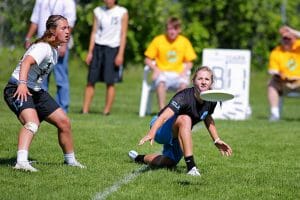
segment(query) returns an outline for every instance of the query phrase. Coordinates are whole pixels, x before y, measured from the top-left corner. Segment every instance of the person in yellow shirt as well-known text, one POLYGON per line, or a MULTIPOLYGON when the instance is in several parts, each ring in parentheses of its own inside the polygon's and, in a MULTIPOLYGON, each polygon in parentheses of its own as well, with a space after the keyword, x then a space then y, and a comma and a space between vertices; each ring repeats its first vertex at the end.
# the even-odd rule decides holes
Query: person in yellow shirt
POLYGON ((146 58, 145 59, 145 64, 149 66, 153 72, 152 77, 156 89, 160 111, 165 106, 166 92, 169 89, 171 89, 179 91, 186 88, 190 82, 190 73, 193 66, 193 60, 195 60, 197 56, 190 42, 187 38, 182 35, 180 35, 181 31, 181 24, 179 19, 175 17, 171 17, 167 20, 166 27, 166 33, 156 36, 151 42, 144 54, 146 58))
POLYGON ((279 32, 281 36, 281 44, 273 49, 270 55, 268 71, 270 75, 272 75, 271 79, 268 84, 268 98, 270 106, 270 110, 271 114, 269 120, 272 121, 276 121, 280 120, 280 113, 282 101, 282 96, 283 96, 290 92, 300 92, 300 41, 296 38, 300 36, 299 32, 286 26, 280 28, 279 32))

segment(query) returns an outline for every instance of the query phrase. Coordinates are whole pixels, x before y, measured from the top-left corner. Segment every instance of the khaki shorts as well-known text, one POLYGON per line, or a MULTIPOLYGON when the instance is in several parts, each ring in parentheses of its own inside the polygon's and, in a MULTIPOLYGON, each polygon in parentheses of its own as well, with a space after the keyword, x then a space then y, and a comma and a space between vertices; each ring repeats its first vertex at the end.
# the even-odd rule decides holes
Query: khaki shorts
POLYGON ((291 92, 293 92, 300 93, 300 80, 290 80, 286 79, 284 80, 282 79, 278 76, 272 76, 271 80, 269 81, 268 86, 271 86, 275 88, 278 92, 280 96, 283 96, 291 92))
POLYGON ((186 84, 184 85, 188 86, 190 82, 189 79, 190 79, 189 74, 183 77, 178 74, 179 73, 173 72, 161 72, 157 78, 154 82, 155 88, 157 87, 160 82, 164 82, 166 84, 166 88, 169 89, 173 90, 177 90, 179 89, 181 84, 186 84))

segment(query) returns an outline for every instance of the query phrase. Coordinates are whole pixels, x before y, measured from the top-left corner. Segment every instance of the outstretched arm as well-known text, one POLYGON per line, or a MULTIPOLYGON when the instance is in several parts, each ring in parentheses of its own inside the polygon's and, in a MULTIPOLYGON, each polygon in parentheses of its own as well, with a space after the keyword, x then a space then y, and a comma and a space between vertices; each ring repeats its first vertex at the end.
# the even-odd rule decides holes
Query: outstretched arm
POLYGON ((157 131, 164 123, 166 121, 174 115, 174 111, 170 108, 166 108, 161 114, 155 122, 146 136, 145 136, 140 140, 139 145, 141 145, 148 141, 150 141, 151 146, 152 145, 154 141, 155 135, 157 131))
POLYGON ((229 156, 232 154, 232 150, 230 146, 223 141, 222 141, 218 135, 213 118, 212 118, 210 114, 205 120, 204 122, 209 133, 214 142, 215 146, 219 149, 222 155, 229 156))

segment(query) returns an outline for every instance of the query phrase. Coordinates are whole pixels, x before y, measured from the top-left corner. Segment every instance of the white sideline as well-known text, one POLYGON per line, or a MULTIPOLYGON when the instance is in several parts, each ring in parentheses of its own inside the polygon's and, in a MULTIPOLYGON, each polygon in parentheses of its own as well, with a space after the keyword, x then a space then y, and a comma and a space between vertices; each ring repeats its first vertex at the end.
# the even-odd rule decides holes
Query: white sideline
POLYGON ((94 200, 103 200, 107 198, 108 196, 114 192, 115 192, 123 185, 128 183, 133 180, 140 174, 147 169, 148 169, 148 166, 146 165, 144 165, 138 169, 134 171, 130 174, 126 176, 122 179, 116 182, 110 187, 106 188, 104 191, 100 192, 97 193, 93 199, 94 200))

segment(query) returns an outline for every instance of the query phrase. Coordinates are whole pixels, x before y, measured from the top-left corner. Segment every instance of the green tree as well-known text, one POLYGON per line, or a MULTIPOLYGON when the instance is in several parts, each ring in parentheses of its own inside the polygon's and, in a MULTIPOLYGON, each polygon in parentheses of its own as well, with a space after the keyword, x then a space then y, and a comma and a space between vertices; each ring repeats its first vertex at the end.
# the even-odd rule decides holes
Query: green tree
MULTIPOLYGON (((280 41, 278 30, 281 25, 286 24, 300 30, 300 0, 253 0, 249 1, 241 0, 147 0, 140 1, 126 0, 119 0, 119 4, 126 7, 129 13, 129 24, 128 37, 126 51, 126 61, 130 62, 143 64, 143 54, 151 39, 156 35, 164 32, 165 24, 166 19, 170 16, 176 16, 182 19, 183 29, 183 35, 187 36, 191 41, 195 49, 198 56, 196 64, 201 64, 201 55, 204 48, 218 48, 249 49, 252 53, 252 65, 259 70, 265 70, 268 60, 269 53, 280 41)), ((21 0, 17 1, 3 0, 0 3, 0 45, 23 44, 24 36, 28 28, 29 21, 34 2, 33 0, 21 0)), ((93 19, 93 9, 104 4, 99 0, 77 0, 77 22, 73 33, 75 42, 75 51, 84 61, 88 48, 93 19)))

